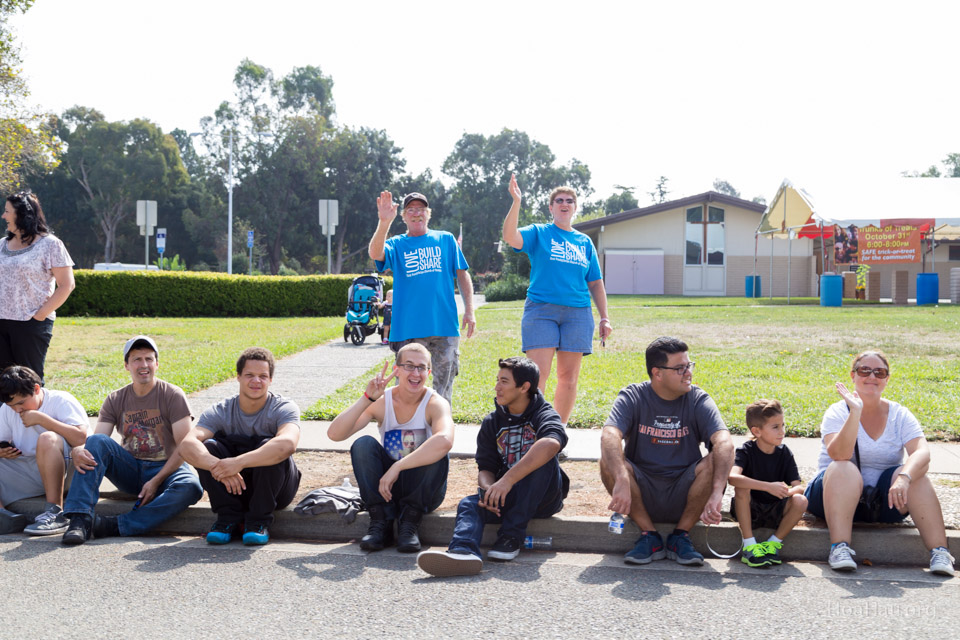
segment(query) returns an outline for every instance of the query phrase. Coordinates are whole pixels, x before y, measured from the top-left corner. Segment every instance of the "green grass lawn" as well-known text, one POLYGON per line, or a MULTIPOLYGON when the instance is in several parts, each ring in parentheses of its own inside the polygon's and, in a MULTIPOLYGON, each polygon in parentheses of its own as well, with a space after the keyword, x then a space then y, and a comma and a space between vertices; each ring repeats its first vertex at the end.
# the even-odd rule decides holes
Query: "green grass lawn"
MULTIPOLYGON (((892 374, 885 396, 910 408, 925 427, 928 437, 960 440, 960 308, 951 306, 918 308, 868 304, 826 308, 813 304, 790 304, 778 298, 773 305, 744 298, 675 298, 632 296, 610 296, 610 314, 616 331, 604 350, 594 343, 594 355, 585 358, 580 378, 578 399, 571 421, 572 426, 601 426, 620 387, 647 379, 643 355, 647 344, 658 335, 674 335, 687 341, 697 366, 693 381, 711 393, 732 431, 742 432, 744 407, 758 398, 771 397, 783 401, 790 435, 816 435, 826 406, 839 399, 833 387, 836 381, 849 381, 849 368, 854 354, 868 348, 880 348, 891 358, 892 374)), ((461 372, 455 384, 453 402, 457 422, 479 422, 491 409, 497 359, 519 353, 521 302, 504 302, 487 305, 477 310, 478 333, 471 339, 461 341, 461 372)), ((307 411, 312 418, 330 419, 356 399, 366 382, 366 378, 348 384, 307 411)), ((548 383, 547 397, 552 399, 553 385, 548 383)))
POLYGON ((107 393, 130 382, 129 373, 123 368, 122 347, 127 339, 140 333, 149 335, 157 341, 160 352, 160 377, 181 387, 188 393, 205 388, 234 376, 236 359, 244 348, 257 345, 268 348, 278 357, 289 355, 342 336, 343 317, 319 318, 87 318, 59 317, 55 324, 54 335, 46 361, 46 383, 50 388, 67 390, 75 395, 90 415, 96 415, 107 393))

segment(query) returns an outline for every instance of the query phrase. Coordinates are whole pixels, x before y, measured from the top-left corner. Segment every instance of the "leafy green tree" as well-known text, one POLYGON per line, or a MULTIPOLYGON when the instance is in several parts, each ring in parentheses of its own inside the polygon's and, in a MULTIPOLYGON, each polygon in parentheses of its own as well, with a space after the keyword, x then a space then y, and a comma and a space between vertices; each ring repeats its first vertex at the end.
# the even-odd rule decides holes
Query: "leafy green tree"
POLYGON ((76 107, 67 111, 58 124, 58 135, 68 146, 63 158, 63 169, 79 186, 96 222, 98 235, 103 242, 105 262, 114 262, 117 251, 117 235, 122 223, 127 222, 131 232, 137 229, 130 219, 135 211, 137 200, 163 200, 189 179, 179 156, 179 150, 173 137, 165 134, 154 124, 146 120, 136 119, 130 122, 107 122, 97 110, 76 107))
POLYGON ((623 188, 621 192, 613 194, 603 201, 603 209, 606 215, 610 215, 624 211, 634 209, 638 207, 638 202, 630 189, 623 188))
POLYGON ((657 204, 665 202, 669 193, 666 185, 669 179, 664 176, 660 176, 654 188, 654 190, 648 193, 654 203, 657 204))
POLYGON ((740 192, 733 187, 728 181, 717 178, 713 183, 713 190, 719 193, 738 198, 741 198, 740 192))
POLYGON ((8 19, 12 14, 25 12, 33 5, 33 0, 0 0, 0 191, 8 193, 20 187, 27 173, 41 174, 55 167, 60 150, 49 125, 49 116, 28 105, 29 90, 21 74, 19 46, 8 25, 8 19))
POLYGON ((504 128, 500 133, 488 137, 481 134, 464 134, 445 161, 441 170, 454 180, 447 202, 448 216, 437 225, 457 234, 461 221, 464 232, 463 250, 473 270, 478 272, 498 269, 503 259, 497 254, 503 218, 511 205, 507 188, 511 174, 515 172, 524 194, 520 217, 521 224, 550 221, 547 209, 549 193, 555 187, 564 185, 573 186, 582 202, 592 194, 589 168, 574 158, 567 166, 558 166, 554 155, 547 145, 531 139, 527 133, 504 128))

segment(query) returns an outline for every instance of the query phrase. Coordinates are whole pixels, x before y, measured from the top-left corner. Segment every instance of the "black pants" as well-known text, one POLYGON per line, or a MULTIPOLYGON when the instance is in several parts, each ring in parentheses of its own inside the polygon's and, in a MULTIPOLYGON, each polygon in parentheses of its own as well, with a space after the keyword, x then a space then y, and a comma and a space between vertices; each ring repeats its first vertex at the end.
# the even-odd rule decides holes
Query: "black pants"
MULTIPOLYGON (((301 475, 291 456, 275 465, 242 469, 240 473, 246 486, 240 495, 230 494, 222 483, 214 479, 208 470, 197 469, 200 483, 208 493, 212 509, 221 523, 232 524, 243 524, 250 529, 262 524, 268 526, 273 522, 275 510, 284 508, 291 503, 299 487, 301 475)), ((267 438, 227 435, 221 432, 203 443, 210 453, 220 459, 235 457, 258 448, 272 439, 267 438)))
POLYGON ((45 357, 52 335, 54 320, 49 318, 39 322, 32 318, 26 321, 6 320, 0 320, 0 370, 12 365, 26 366, 35 371, 43 381, 45 357))

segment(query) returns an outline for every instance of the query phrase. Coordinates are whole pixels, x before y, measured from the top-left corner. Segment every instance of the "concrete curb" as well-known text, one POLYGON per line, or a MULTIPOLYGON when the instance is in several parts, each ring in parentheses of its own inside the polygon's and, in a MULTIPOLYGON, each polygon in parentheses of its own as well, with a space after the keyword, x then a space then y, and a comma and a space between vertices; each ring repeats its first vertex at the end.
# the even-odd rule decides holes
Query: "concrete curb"
MULTIPOLYGON (((582 516, 556 516, 551 518, 532 520, 526 533, 531 536, 552 538, 552 551, 564 552, 624 554, 631 549, 638 535, 636 527, 628 522, 622 535, 609 534, 606 518, 582 516)), ((868 560, 873 564, 927 567, 930 556, 914 527, 882 525, 856 525, 851 546, 856 550, 858 563, 868 560)), ((270 529, 271 535, 279 539, 293 539, 322 542, 349 542, 359 540, 367 530, 369 519, 367 512, 360 513, 353 523, 345 524, 337 514, 302 516, 287 508, 276 513, 276 519, 270 529)), ((824 562, 831 546, 826 527, 797 527, 787 539, 782 553, 784 560, 824 562)), ((157 533, 204 536, 216 519, 206 502, 193 506, 166 522, 157 533)), ((424 515, 420 529, 420 539, 425 546, 446 547, 452 535, 456 514, 449 512, 424 515)), ((709 545, 719 553, 731 553, 742 544, 737 523, 725 522, 709 528, 709 545)), ((118 515, 129 511, 131 500, 102 497, 97 506, 98 514, 118 515)), ((31 498, 12 503, 13 510, 32 518, 42 512, 46 503, 41 498, 31 498)), ((708 528, 699 523, 690 532, 694 544, 708 559, 713 556, 707 550, 706 539, 708 528)), ((960 530, 947 530, 948 547, 955 557, 960 556, 960 530)), ((486 548, 494 542, 498 525, 487 525, 482 543, 486 548)), ((665 538, 673 530, 673 525, 658 524, 657 528, 665 538)))

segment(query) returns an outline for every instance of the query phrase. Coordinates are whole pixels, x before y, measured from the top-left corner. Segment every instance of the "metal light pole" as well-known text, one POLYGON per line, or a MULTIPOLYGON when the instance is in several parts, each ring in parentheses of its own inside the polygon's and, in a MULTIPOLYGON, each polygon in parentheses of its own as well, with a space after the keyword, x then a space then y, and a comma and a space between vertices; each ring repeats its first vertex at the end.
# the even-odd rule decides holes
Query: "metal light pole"
POLYGON ((227 258, 227 270, 228 274, 232 274, 232 248, 233 206, 232 202, 233 198, 233 131, 231 130, 229 134, 228 148, 229 146, 228 165, 228 213, 227 258))

